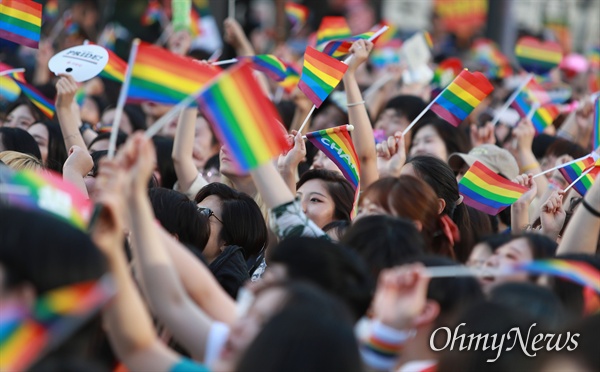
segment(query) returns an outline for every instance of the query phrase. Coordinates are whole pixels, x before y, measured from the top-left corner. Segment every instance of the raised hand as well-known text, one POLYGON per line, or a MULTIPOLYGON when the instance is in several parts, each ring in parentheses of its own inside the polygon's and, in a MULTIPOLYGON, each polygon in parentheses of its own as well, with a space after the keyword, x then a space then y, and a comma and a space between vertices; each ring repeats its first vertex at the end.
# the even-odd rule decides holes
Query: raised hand
POLYGON ((491 122, 487 122, 483 127, 479 127, 473 123, 470 128, 470 133, 471 143, 473 147, 479 146, 485 144, 495 144, 496 142, 494 127, 491 122))
POLYGON ((347 73, 354 73, 359 66, 363 63, 369 59, 369 55, 373 48, 373 43, 370 41, 361 39, 354 42, 350 48, 350 52, 353 56, 351 60, 349 61, 349 65, 347 73))
POLYGON ((400 172, 406 161, 405 139, 401 132, 397 132, 392 136, 388 137, 387 141, 384 141, 376 145, 377 155, 377 164, 380 176, 381 177, 396 177, 400 176, 400 172))
POLYGON ((287 153, 280 156, 278 164, 280 169, 284 168, 287 169, 293 170, 305 159, 306 155, 306 145, 301 133, 293 129, 292 132, 288 137, 288 142, 291 148, 287 153))
POLYGON ((92 170, 93 166, 93 160, 91 156, 87 150, 75 145, 69 149, 69 155, 63 166, 63 171, 67 170, 71 170, 80 176, 84 177, 92 170))
POLYGON ((527 174, 523 174, 518 176, 513 181, 529 189, 529 190, 522 195, 517 201, 516 203, 523 204, 529 206, 536 196, 537 192, 537 186, 533 179, 533 175, 527 174))
POLYGON ((246 36, 240 24, 236 20, 231 18, 227 18, 224 22, 224 35, 223 37, 224 41, 234 47, 234 48, 238 54, 243 56, 254 55, 254 50, 250 42, 246 36))
POLYGON ((71 75, 65 74, 59 74, 60 78, 56 84, 57 95, 56 98, 56 107, 70 108, 74 100, 75 95, 78 89, 78 84, 71 75))
POLYGON ((522 118, 517 125, 513 131, 513 136, 516 140, 517 144, 516 150, 521 151, 532 151, 532 146, 533 140, 535 136, 535 128, 532 122, 526 118, 522 118))
POLYGON ((566 217, 566 213, 563 207, 563 201, 564 191, 554 191, 543 205, 542 204, 540 218, 543 233, 553 239, 557 238, 564 224, 566 217))

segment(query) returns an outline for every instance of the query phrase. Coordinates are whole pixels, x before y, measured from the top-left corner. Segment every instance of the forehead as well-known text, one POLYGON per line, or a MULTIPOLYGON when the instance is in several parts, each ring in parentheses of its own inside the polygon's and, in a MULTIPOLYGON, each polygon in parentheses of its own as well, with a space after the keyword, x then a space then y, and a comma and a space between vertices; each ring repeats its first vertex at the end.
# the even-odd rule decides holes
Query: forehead
POLYGON ((316 192, 321 193, 327 195, 328 191, 325 185, 324 181, 323 181, 319 179, 312 179, 308 181, 306 181, 299 189, 298 187, 298 192, 305 193, 309 193, 316 192))
POLYGON ((418 138, 432 136, 438 136, 438 134, 434 127, 431 125, 426 125, 420 129, 416 134, 415 137, 418 138))

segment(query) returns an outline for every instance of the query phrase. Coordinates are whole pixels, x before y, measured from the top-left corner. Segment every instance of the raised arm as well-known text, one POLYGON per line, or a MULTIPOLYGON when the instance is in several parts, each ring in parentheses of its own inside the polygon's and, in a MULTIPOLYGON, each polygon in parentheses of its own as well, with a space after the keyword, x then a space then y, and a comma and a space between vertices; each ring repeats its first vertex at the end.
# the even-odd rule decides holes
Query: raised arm
POLYGON ((81 123, 79 115, 79 108, 74 99, 76 93, 78 88, 77 84, 71 75, 61 74, 56 86, 57 91, 56 108, 56 112, 62 132, 65 146, 68 150, 73 146, 78 146, 83 149, 88 149, 79 130, 81 123))
POLYGON ((198 172, 193 160, 193 150, 195 135, 195 121, 197 117, 197 108, 188 108, 181 112, 178 122, 173 146, 172 157, 177 178, 177 184, 175 188, 182 193, 187 193, 198 177, 200 177, 201 187, 207 183, 198 172))
MULTIPOLYGON (((522 119, 514 130, 513 133, 517 141, 517 146, 516 159, 520 168, 521 173, 534 174, 540 173, 542 171, 541 167, 532 151, 532 145, 535 134, 535 129, 531 121, 526 119, 522 119)), ((536 177, 534 180, 537 186, 537 197, 541 197, 546 191, 548 187, 548 181, 546 177, 536 177)))
POLYGON ((196 359, 201 360, 203 356, 207 338, 212 322, 204 312, 196 306, 187 294, 180 280, 171 258, 162 244, 161 236, 155 222, 151 205, 146 192, 147 183, 154 169, 155 163, 155 153, 151 141, 147 139, 140 133, 135 133, 123 151, 124 163, 132 165, 128 167, 130 179, 128 205, 128 209, 130 213, 131 232, 132 238, 135 242, 132 246, 135 258, 139 265, 140 274, 143 278, 147 299, 154 313, 167 327, 171 333, 196 359))
POLYGON ((369 54, 373 47, 373 43, 368 41, 361 40, 354 42, 350 50, 353 56, 349 63, 349 66, 343 78, 347 97, 349 122, 355 127, 352 137, 360 163, 360 188, 363 190, 379 178, 377 167, 377 155, 375 145, 375 141, 371 124, 355 75, 357 68, 368 59, 369 54))
POLYGON ((531 223, 529 217, 529 207, 537 192, 537 186, 531 175, 523 175, 519 175, 516 180, 512 181, 530 189, 522 195, 516 202, 511 205, 511 230, 514 234, 518 234, 524 230, 531 223))
POLYGON ((292 149, 288 151, 285 155, 281 155, 278 161, 278 170, 291 192, 294 194, 296 193, 296 185, 298 173, 298 165, 303 161, 306 156, 306 145, 302 136, 302 134, 292 129, 292 134, 288 135, 288 141, 292 149))
POLYGON ((73 146, 69 151, 69 156, 63 166, 63 179, 69 181, 74 185, 85 195, 89 197, 86 185, 85 186, 84 177, 93 169, 93 160, 88 151, 84 147, 83 149, 78 146, 73 146))

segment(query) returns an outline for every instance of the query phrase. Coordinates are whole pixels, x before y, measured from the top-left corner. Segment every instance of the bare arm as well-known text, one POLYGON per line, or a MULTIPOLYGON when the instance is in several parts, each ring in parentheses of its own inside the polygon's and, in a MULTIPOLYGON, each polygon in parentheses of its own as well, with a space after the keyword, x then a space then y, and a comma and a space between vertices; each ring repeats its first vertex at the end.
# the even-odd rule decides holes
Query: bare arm
POLYGON ((268 162, 250 171, 256 187, 268 209, 272 209, 275 207, 292 202, 295 200, 294 196, 272 162, 268 162))
POLYGON ((74 79, 69 75, 60 75, 60 78, 56 85, 57 92, 56 109, 56 113, 58 118, 66 148, 69 149, 73 146, 78 146, 83 149, 87 148, 86 144, 83 139, 79 131, 81 123, 79 115, 79 108, 74 100, 75 94, 78 88, 74 79))
POLYGON ((68 181, 77 187, 84 195, 88 196, 87 188, 84 181, 84 177, 93 169, 93 159, 86 149, 83 149, 77 146, 73 146, 69 151, 69 156, 65 162, 63 168, 63 179, 68 181))
POLYGON ((524 228, 529 225, 529 207, 537 192, 537 186, 531 175, 520 175, 514 181, 525 187, 530 189, 522 195, 516 202, 511 205, 511 230, 514 234, 518 234, 523 231, 524 228))
POLYGON ((178 122, 173 146, 172 157, 180 191, 184 192, 188 190, 199 175, 193 160, 193 150, 195 135, 195 122, 197 115, 197 108, 188 108, 181 112, 178 122))

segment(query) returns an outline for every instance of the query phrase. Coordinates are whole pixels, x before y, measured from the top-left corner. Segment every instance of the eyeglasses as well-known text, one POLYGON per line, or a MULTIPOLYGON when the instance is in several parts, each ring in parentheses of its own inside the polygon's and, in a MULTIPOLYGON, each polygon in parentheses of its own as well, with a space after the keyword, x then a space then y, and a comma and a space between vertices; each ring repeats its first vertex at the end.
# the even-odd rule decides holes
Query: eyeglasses
POLYGON ((218 221, 222 224, 224 223, 215 215, 215 214, 211 209, 202 207, 197 207, 198 211, 204 216, 208 218, 209 218, 212 216, 218 221))

